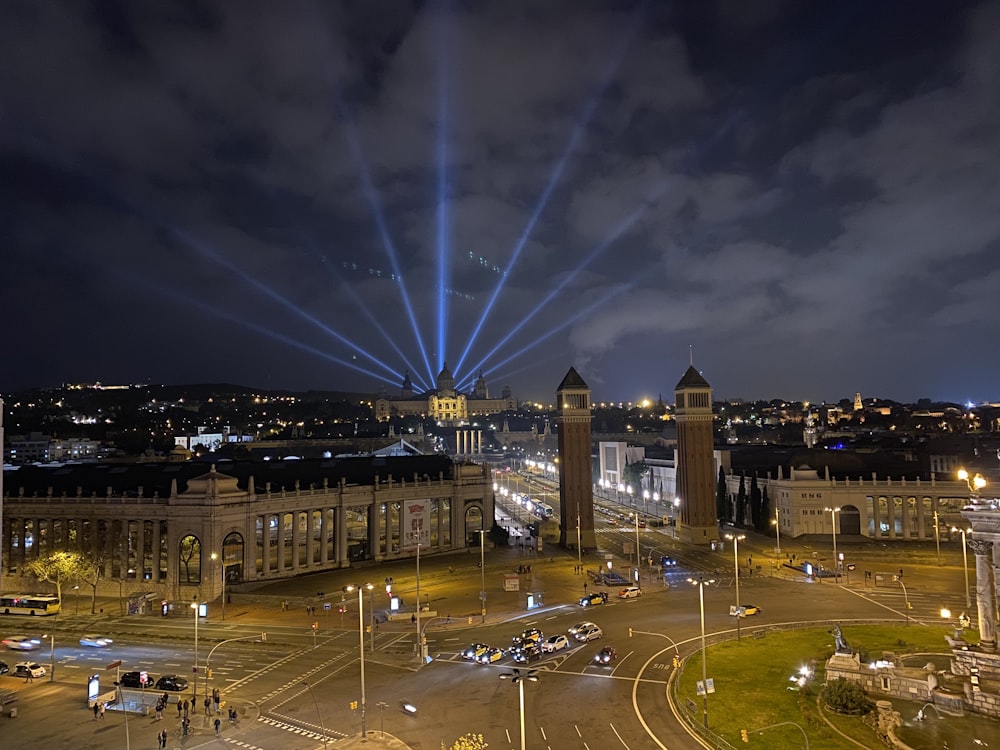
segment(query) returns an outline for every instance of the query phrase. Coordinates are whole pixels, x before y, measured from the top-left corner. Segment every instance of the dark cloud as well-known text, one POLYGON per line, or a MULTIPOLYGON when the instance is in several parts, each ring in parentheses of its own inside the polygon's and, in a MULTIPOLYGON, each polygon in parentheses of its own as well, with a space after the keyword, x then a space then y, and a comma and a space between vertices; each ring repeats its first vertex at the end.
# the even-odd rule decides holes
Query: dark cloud
POLYGON ((482 365, 494 389, 508 381, 519 396, 547 400, 569 365, 576 364, 599 398, 624 399, 670 391, 694 346, 695 361, 722 396, 834 399, 860 391, 898 398, 995 399, 996 280, 1000 273, 1000 98, 1000 2, 991 2, 872 4, 581 2, 224 2, 86 4, 8 2, 0 14, 0 196, 4 204, 4 266, 0 290, 8 320, 0 376, 3 390, 75 380, 189 382, 219 380, 274 387, 375 389, 398 378, 368 356, 427 381, 443 356, 461 377, 482 365), (439 285, 446 287, 447 342, 438 341, 439 285))

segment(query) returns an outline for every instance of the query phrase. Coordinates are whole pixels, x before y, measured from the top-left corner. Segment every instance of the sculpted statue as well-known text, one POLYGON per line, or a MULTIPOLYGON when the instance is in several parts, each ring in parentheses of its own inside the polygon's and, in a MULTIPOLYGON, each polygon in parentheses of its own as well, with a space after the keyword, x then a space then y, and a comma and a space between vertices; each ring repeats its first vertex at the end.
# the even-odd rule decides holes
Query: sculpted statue
POLYGON ((846 654, 851 655, 853 652, 843 635, 839 622, 835 627, 828 632, 835 636, 835 653, 840 654, 846 654))

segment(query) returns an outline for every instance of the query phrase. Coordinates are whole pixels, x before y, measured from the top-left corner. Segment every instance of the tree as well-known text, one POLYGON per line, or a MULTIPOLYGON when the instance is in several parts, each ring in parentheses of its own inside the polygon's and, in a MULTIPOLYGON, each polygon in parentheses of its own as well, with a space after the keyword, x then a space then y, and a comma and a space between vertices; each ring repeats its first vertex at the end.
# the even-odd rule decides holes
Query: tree
POLYGON ((761 499, 761 524, 757 530, 761 533, 768 533, 768 528, 771 524, 771 515, 770 501, 768 495, 767 486, 765 485, 762 490, 761 499))
POLYGON ((91 560, 83 560, 80 568, 79 579, 91 586, 92 590, 91 597, 91 614, 96 614, 96 590, 99 582, 103 576, 103 565, 91 560))
POLYGON ((83 570, 88 563, 83 556, 75 552, 55 552, 46 556, 30 561, 25 567, 27 572, 39 580, 55 584, 57 597, 62 601, 62 587, 64 583, 81 578, 83 570))
POLYGON ((728 496, 725 471, 724 467, 720 466, 719 470, 716 493, 716 511, 717 517, 722 524, 730 520, 730 508, 728 496))
POLYGON ((482 734, 467 733, 456 740, 450 747, 446 749, 444 744, 441 745, 442 750, 485 750, 489 747, 482 734))

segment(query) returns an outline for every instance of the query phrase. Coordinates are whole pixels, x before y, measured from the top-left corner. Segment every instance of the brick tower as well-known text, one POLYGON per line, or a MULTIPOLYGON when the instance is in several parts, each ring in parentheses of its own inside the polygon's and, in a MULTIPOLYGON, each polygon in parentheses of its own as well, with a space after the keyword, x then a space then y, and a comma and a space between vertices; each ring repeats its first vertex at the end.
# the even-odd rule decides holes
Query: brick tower
POLYGON ((680 499, 680 512, 678 535, 687 541, 698 544, 708 544, 718 536, 715 495, 716 481, 714 454, 712 398, 711 386, 692 365, 687 370, 675 388, 675 418, 677 425, 676 469, 678 495, 680 499))
POLYGON ((592 460, 591 455, 591 428, 590 389, 572 366, 557 389, 558 417, 557 416, 560 489, 560 546, 576 548, 577 542, 577 525, 579 524, 580 545, 582 549, 595 549, 597 545, 594 529, 592 460))

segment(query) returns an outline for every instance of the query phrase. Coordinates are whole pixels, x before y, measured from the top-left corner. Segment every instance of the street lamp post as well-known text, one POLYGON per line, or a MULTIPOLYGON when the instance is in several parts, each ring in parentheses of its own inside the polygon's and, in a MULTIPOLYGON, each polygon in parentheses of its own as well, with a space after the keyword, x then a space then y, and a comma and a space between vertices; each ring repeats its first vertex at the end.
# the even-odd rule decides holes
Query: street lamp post
POLYGON ((775 510, 775 516, 776 540, 776 552, 779 558, 781 557, 780 536, 780 509, 776 503, 775 510))
POLYGON ((967 560, 967 543, 966 538, 967 530, 951 527, 951 532, 960 532, 962 540, 963 570, 964 574, 966 609, 971 608, 971 603, 969 591, 969 578, 967 560))
POLYGON ((226 568, 224 558, 224 554, 221 556, 214 552, 210 554, 213 561, 218 561, 221 563, 222 583, 221 614, 221 619, 225 621, 226 587, 226 568))
POLYGON ((707 650, 705 630, 704 595, 703 593, 705 584, 714 584, 714 579, 705 580, 702 576, 697 579, 687 579, 690 584, 698 586, 699 590, 699 599, 701 631, 702 669, 703 720, 704 727, 708 729, 708 703, 707 698, 708 692, 707 669, 707 650))
POLYGON ((824 509, 831 513, 832 524, 833 556, 835 577, 835 581, 839 581, 839 560, 837 550, 837 519, 836 514, 842 509, 839 507, 828 507, 824 509))
POLYGON ((745 534, 736 535, 727 533, 726 538, 732 540, 734 545, 734 558, 735 586, 736 606, 737 630, 738 641, 741 640, 741 622, 739 586, 739 578, 738 545, 740 541, 746 538, 745 534))
POLYGON ((371 583, 362 585, 347 585, 344 590, 350 594, 357 589, 359 608, 359 629, 360 685, 360 702, 361 736, 363 741, 367 741, 366 720, 366 696, 365 673, 364 642, 363 593, 365 589, 372 591, 374 587, 371 583))
POLYGON ((487 532, 484 528, 476 531, 480 537, 480 550, 481 590, 480 594, 481 604, 481 611, 482 623, 485 624, 487 612, 485 582, 485 535, 487 532))
POLYGON ((933 513, 936 550, 937 562, 939 566, 941 561, 940 548, 939 516, 937 509, 933 513))
POLYGON ((194 612, 194 664, 193 673, 194 677, 193 696, 194 705, 197 705, 198 665, 198 632, 199 610, 199 602, 196 598, 190 605, 194 612))
POLYGON ((54 633, 49 633, 48 636, 50 640, 50 658, 49 683, 54 682, 55 665, 54 656, 54 633))
POLYGON ((532 670, 523 672, 519 669, 515 669, 510 673, 502 673, 498 676, 503 680, 510 679, 512 683, 518 685, 519 691, 520 748, 526 750, 525 735, 524 689, 524 681, 538 682, 537 670, 532 670))
POLYGON ((639 515, 637 511, 633 513, 635 524, 636 548, 636 553, 635 582, 638 586, 639 580, 640 562, 639 539, 639 515))
POLYGON ((577 513, 577 524, 576 522, 577 540, 578 564, 582 567, 582 552, 581 545, 582 547, 581 534, 581 517, 579 511, 577 513))

